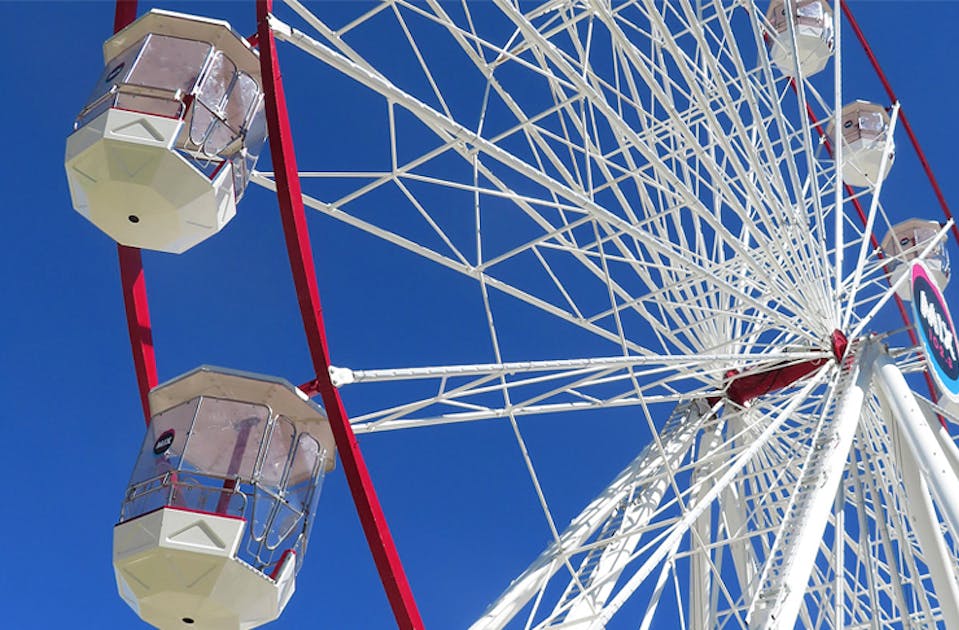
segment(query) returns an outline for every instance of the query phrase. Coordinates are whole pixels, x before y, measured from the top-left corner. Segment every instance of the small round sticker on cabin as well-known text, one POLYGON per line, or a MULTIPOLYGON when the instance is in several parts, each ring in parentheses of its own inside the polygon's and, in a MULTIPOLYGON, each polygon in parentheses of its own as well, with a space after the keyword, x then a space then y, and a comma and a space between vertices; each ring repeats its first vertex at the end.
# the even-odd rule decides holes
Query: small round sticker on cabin
POLYGON ((153 449, 154 455, 161 455, 167 451, 172 445, 175 437, 175 433, 174 429, 169 429, 161 434, 154 443, 153 449))
POLYGON ((109 83, 113 81, 122 71, 125 65, 125 62, 121 62, 109 72, 105 79, 105 83, 109 83))
POLYGON ((917 323, 916 327, 925 350, 927 366, 942 391, 950 398, 959 402, 959 350, 955 328, 945 301, 938 287, 921 261, 915 261, 912 266, 911 278, 912 282, 913 308, 917 323))

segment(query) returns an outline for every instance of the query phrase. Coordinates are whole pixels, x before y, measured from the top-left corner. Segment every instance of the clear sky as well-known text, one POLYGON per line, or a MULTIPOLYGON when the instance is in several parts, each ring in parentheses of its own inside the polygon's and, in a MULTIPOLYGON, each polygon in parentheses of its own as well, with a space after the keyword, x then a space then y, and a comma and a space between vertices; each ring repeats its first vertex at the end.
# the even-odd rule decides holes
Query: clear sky
MULTIPOLYGON (((0 175, 4 200, 0 262, 0 389, 6 402, 0 416, 8 456, 4 509, 7 568, 0 576, 5 628, 134 628, 140 623, 117 596, 111 564, 111 531, 143 431, 112 242, 71 210, 63 167, 64 139, 102 67, 101 44, 112 30, 113 2, 26 2, 0 1, 8 61, 4 64, 6 144, 0 175)), ((489 422, 361 437, 360 441, 428 628, 465 627, 540 551, 549 537, 508 425, 489 422)), ((183 256, 144 255, 161 381, 205 363, 279 375, 297 383, 309 379, 309 363, 273 198, 254 187, 224 233, 183 256)), ((334 363, 363 368, 492 361, 478 290, 432 268, 405 272, 409 257, 311 212, 311 231, 334 363)), ((955 26, 959 21, 959 1, 860 0, 850 4, 894 85, 950 201, 957 199, 956 154, 959 143, 959 97, 955 77, 955 26)), ((327 478, 309 552, 293 600, 274 628, 387 628, 393 623, 339 467, 327 478)), ((551 476, 546 482, 561 524, 565 522, 631 460, 650 436, 624 413, 591 414, 524 423, 532 454, 551 476)), ((354 112, 348 96, 318 84, 290 88, 297 150, 328 166, 357 159, 349 137, 328 122, 354 112)), ((900 132, 899 152, 885 204, 901 217, 941 217, 900 132)), ((254 31, 253 2, 157 2, 158 7, 229 19, 240 33, 254 31)), ((556 341, 567 334, 548 324, 527 326, 522 336, 507 339, 510 358, 523 358, 522 347, 553 347, 556 358, 581 356, 575 332, 568 347, 556 341)), ((849 52, 845 67, 846 99, 863 98, 889 104, 860 54, 849 52)), ((310 61, 281 47, 281 64, 294 70, 310 61)), ((360 390, 344 392, 348 409, 364 407, 360 390)), ((356 11, 360 2, 329 3, 333 12, 356 11)), ((633 619, 614 627, 636 627, 633 619)), ((856 45, 847 31, 845 45, 856 45)))

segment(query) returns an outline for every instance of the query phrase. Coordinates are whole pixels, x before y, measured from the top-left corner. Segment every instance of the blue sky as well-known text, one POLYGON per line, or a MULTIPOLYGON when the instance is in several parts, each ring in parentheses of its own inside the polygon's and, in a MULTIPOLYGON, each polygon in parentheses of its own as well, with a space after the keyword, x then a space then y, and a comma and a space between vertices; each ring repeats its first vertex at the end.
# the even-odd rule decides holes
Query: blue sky
MULTIPOLYGON (((5 294, 0 311, 0 388, 6 401, 3 415, 7 450, 7 569, 0 576, 6 628, 138 628, 137 620, 116 595, 110 559, 111 530, 143 431, 124 318, 114 244, 71 210, 62 161, 66 136, 102 65, 100 46, 112 31, 112 2, 4 2, 0 2, 7 43, 5 119, 8 128, 2 175, 5 204, 0 282, 5 294)), ((435 628, 464 627, 534 558, 548 538, 509 427, 490 422, 362 437, 360 441, 427 626, 435 628)), ((295 382, 309 378, 309 364, 274 200, 254 187, 224 233, 183 256, 144 255, 161 381, 205 363, 279 375, 295 382)), ((409 258, 327 219, 310 214, 311 232, 334 363, 359 367, 384 367, 491 360, 476 286, 453 281, 446 272, 420 267, 405 273, 409 258)), ((959 2, 855 1, 851 5, 898 93, 949 200, 957 199, 954 172, 959 141, 959 95, 953 70, 959 2)), ((310 549, 293 600, 274 628, 385 628, 393 623, 339 468, 327 478, 310 549)), ((591 414, 523 425, 534 457, 551 475, 548 488, 563 524, 634 456, 649 437, 645 429, 622 415, 591 414)), ((314 88, 290 88, 298 153, 329 161, 354 159, 350 139, 328 122, 352 110, 348 97, 314 88)), ((900 133, 899 153, 885 202, 901 207, 901 216, 941 218, 900 133)), ((253 2, 159 2, 155 6, 228 19, 241 33, 254 31, 253 2)), ((845 96, 886 103, 885 96, 859 53, 846 57, 845 96)), ((507 340, 513 348, 553 346, 560 357, 581 355, 575 332, 562 344, 555 343, 556 328, 531 325, 507 340)), ((281 63, 293 71, 307 60, 281 48, 281 63)), ((344 392, 348 409, 363 407, 362 392, 344 392)), ((357 3, 344 2, 329 10, 353 11, 357 3)))

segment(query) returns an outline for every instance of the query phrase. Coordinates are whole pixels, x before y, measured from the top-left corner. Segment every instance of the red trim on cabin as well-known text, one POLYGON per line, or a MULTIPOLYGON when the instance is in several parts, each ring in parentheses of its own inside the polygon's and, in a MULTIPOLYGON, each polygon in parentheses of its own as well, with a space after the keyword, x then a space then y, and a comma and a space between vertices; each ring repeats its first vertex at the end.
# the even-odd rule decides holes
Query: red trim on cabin
POLYGON ((295 558, 296 552, 292 549, 287 549, 282 554, 279 560, 269 575, 270 579, 275 582, 285 564, 290 556, 294 556, 295 558))

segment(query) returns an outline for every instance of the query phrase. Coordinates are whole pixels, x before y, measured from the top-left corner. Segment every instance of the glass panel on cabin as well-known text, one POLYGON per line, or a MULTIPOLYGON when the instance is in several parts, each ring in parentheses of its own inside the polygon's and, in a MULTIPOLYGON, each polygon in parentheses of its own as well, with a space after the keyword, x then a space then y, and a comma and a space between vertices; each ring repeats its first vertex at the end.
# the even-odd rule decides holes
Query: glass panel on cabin
POLYGON ((178 471, 200 400, 197 398, 183 403, 154 416, 147 430, 133 472, 121 512, 121 522, 167 505, 178 501, 178 492, 175 487, 178 480, 178 471))
MULTIPOLYGON (((917 258, 929 245, 939 232, 937 223, 931 222, 930 223, 899 232, 898 237, 899 251, 894 253, 906 261, 910 261, 917 258)), ((948 279, 949 273, 949 258, 944 241, 940 240, 927 254, 925 258, 926 265, 932 270, 941 271, 948 279)))
POLYGON ((229 112, 230 97, 237 75, 235 64, 221 53, 217 53, 197 95, 197 103, 191 124, 190 139, 193 144, 197 145, 202 153, 210 157, 218 155, 238 138, 240 126, 233 130, 222 118, 229 112))
POLYGON ((211 477, 252 479, 265 428, 269 418, 269 409, 262 405, 203 396, 184 459, 187 466, 200 473, 211 477))
POLYGON ((806 4, 800 4, 797 8, 797 20, 799 24, 812 26, 823 27, 825 20, 825 12, 822 5, 819 0, 815 0, 806 4))
POLYGON ((281 501, 282 487, 287 468, 287 464, 294 446, 295 430, 293 423, 286 418, 280 416, 275 423, 256 483, 253 500, 253 522, 250 535, 257 541, 262 541, 270 527, 278 505, 281 501))
POLYGON ((252 170, 262 150, 268 136, 264 102, 261 100, 258 105, 249 122, 246 133, 245 144, 246 150, 249 157, 248 172, 252 170))
POLYGON ((309 503, 306 506, 306 525, 291 547, 297 554, 296 559, 298 569, 304 557, 315 519, 318 504, 321 492, 321 487, 324 479, 327 466, 327 460, 336 455, 324 450, 315 474, 315 481, 312 493, 307 499, 309 503))
POLYGON ((235 153, 230 160, 232 167, 232 174, 234 186, 234 195, 237 202, 241 199, 245 191, 250 175, 246 170, 247 162, 243 152, 235 153))
POLYGON ((303 520, 310 506, 312 496, 317 484, 318 473, 323 463, 325 451, 313 437, 307 434, 300 434, 291 467, 285 486, 285 501, 279 504, 276 514, 266 540, 267 549, 277 549, 298 527, 303 528, 303 520))
POLYGON ((219 112, 223 106, 223 102, 233 82, 236 71, 235 64, 221 52, 218 52, 214 58, 209 70, 198 91, 197 98, 207 105, 213 112, 219 112))
POLYGON ((259 86, 254 78, 245 73, 241 72, 237 75, 236 81, 227 101, 225 109, 225 120, 234 131, 239 131, 245 127, 248 117, 260 94, 259 86))
POLYGON ((263 486, 279 492, 282 487, 284 476, 286 472, 287 464, 293 450, 296 430, 292 422, 287 418, 281 416, 277 418, 259 473, 258 483, 263 486))
POLYGON ((173 92, 180 90, 184 93, 191 93, 204 66, 212 46, 206 42, 189 40, 162 35, 150 34, 141 55, 127 81, 131 84, 147 87, 165 89, 173 92))
POLYGON ((176 505, 206 512, 241 515, 245 509, 246 501, 236 485, 251 481, 269 416, 269 410, 264 406, 203 396, 181 466, 181 470, 177 481, 178 493, 176 505))
MULTIPOLYGON (((917 246, 924 246, 937 235, 937 230, 930 227, 921 227, 910 230, 901 236, 899 242, 903 252, 917 246)), ((913 252, 914 256, 920 252, 913 252)))
MULTIPOLYGON (((821 29, 827 25, 827 14, 821 0, 812 0, 798 5, 794 4, 795 10, 795 17, 794 24, 801 26, 812 26, 821 29)), ((781 1, 771 3, 766 16, 777 33, 783 33, 788 32, 786 5, 781 1)))
POLYGON ((222 152, 238 137, 237 133, 230 129, 226 123, 217 118, 213 121, 205 141, 202 147, 202 152, 209 157, 213 157, 218 155, 222 152))
POLYGON ((882 136, 886 126, 885 118, 880 111, 869 111, 865 112, 860 112, 858 120, 861 137, 867 140, 875 140, 882 136))
POLYGON ((786 28, 786 11, 785 6, 781 1, 777 2, 775 0, 770 3, 766 16, 777 33, 785 32, 786 28))
POLYGON ((843 122, 843 135, 844 139, 847 144, 857 141, 860 137, 860 131, 855 118, 846 118, 843 122))
POLYGON ((201 147, 205 140, 210 129, 211 124, 215 120, 215 116, 205 104, 196 99, 191 109, 192 112, 191 117, 189 135, 189 142, 196 147, 201 147))
POLYGON ((106 98, 117 86, 125 82, 144 43, 144 38, 118 55, 107 63, 96 83, 95 87, 80 115, 84 123, 77 123, 81 126, 109 107, 112 103, 112 97, 106 98))
POLYGON ((249 115, 259 96, 259 87, 255 80, 245 73, 238 72, 222 103, 222 115, 213 120, 205 142, 202 148, 203 153, 211 157, 217 155, 224 157, 237 153, 242 147, 242 131, 249 115))
POLYGON ((176 99, 121 92, 116 97, 115 107, 125 110, 162 116, 170 118, 179 118, 182 106, 182 102, 176 99))
POLYGON ((255 109, 250 116, 243 143, 243 149, 232 157, 235 192, 237 202, 243 196, 252 173, 267 138, 267 128, 263 101, 259 97, 259 91, 256 96, 259 101, 255 109))

